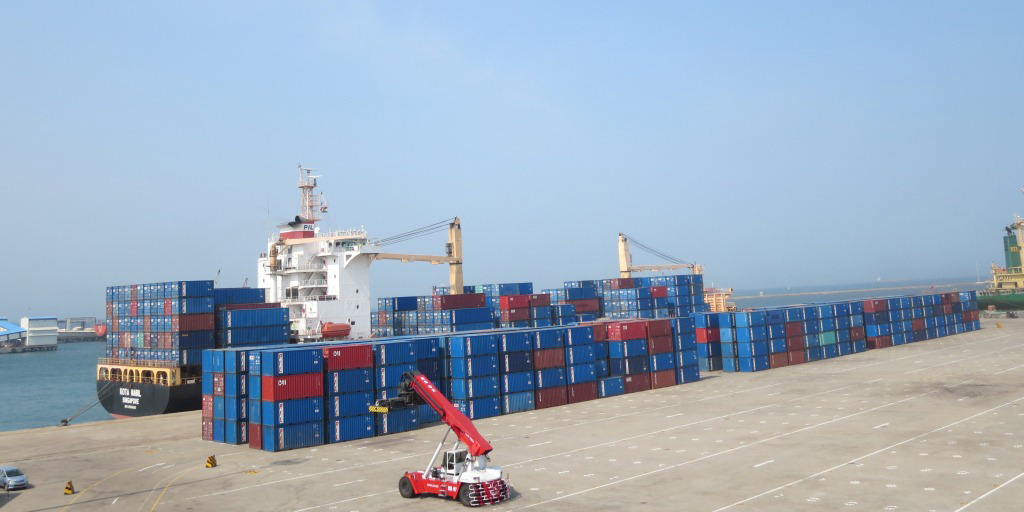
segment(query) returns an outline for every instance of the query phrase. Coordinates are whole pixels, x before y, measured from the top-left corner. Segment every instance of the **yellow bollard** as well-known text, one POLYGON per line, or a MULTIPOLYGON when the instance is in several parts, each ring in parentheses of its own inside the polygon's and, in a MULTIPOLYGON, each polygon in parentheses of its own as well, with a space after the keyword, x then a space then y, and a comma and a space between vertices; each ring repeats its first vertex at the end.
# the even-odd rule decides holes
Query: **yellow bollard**
POLYGON ((75 493, 74 487, 72 481, 68 481, 65 487, 64 492, 65 495, 70 495, 75 493))
POLYGON ((996 322, 996 326, 997 328, 1001 328, 1003 327, 1002 323, 998 322, 996 322))
POLYGON ((207 458, 207 459, 205 467, 208 468, 213 468, 217 466, 217 462, 215 457, 216 456, 212 455, 207 458))

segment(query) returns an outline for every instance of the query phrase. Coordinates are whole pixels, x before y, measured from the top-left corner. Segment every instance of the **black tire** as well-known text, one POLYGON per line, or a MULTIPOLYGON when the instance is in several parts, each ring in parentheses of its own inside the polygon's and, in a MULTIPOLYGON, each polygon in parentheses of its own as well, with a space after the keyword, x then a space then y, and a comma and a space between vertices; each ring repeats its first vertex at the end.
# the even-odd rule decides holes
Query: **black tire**
POLYGON ((458 501, 463 505, 467 507, 472 507, 469 494, 470 492, 470 483, 463 483, 460 487, 457 497, 458 501))
POLYGON ((418 495, 415 491, 413 485, 408 477, 403 476, 400 480, 398 484, 398 488, 400 493, 403 498, 414 498, 418 495))

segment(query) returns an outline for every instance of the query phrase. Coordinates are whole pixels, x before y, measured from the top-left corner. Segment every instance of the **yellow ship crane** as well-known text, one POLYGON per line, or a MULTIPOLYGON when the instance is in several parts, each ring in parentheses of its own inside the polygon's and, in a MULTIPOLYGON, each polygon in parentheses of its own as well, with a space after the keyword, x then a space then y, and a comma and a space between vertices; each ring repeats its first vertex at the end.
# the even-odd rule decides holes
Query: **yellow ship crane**
POLYGON ((414 230, 380 240, 379 245, 385 246, 442 231, 448 230, 448 239, 445 256, 393 253, 380 252, 376 253, 367 253, 371 260, 395 260, 403 262, 426 262, 432 264, 449 264, 449 272, 450 294, 463 294, 463 256, 461 222, 458 216, 414 230))
POLYGON ((703 274, 703 265, 695 263, 688 263, 650 247, 637 240, 632 238, 625 234, 620 232, 618 235, 618 250, 620 278, 630 278, 633 272, 646 272, 689 269, 692 274, 703 274), (633 265, 630 250, 630 242, 631 240, 639 247, 670 262, 669 264, 649 265, 633 265))
MULTIPOLYGON (((618 253, 620 278, 630 278, 633 272, 653 272, 675 270, 688 270, 695 275, 702 275, 704 270, 703 265, 696 263, 690 263, 653 248, 621 232, 618 235, 618 253), (670 262, 666 264, 648 265, 633 265, 630 250, 631 240, 637 247, 670 262)), ((733 292, 733 288, 704 288, 704 294, 705 300, 713 312, 724 312, 736 309, 727 301, 733 292)))

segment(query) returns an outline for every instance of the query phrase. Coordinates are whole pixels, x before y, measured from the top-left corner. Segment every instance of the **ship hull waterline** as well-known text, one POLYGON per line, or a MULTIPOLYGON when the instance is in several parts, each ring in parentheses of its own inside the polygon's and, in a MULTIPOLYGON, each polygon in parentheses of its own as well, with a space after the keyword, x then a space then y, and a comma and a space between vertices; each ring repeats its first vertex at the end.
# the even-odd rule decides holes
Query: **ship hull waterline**
POLYGON ((97 380, 97 394, 105 410, 115 418, 138 417, 196 410, 200 409, 202 404, 201 391, 201 383, 197 382, 175 386, 166 386, 149 383, 115 382, 97 380))

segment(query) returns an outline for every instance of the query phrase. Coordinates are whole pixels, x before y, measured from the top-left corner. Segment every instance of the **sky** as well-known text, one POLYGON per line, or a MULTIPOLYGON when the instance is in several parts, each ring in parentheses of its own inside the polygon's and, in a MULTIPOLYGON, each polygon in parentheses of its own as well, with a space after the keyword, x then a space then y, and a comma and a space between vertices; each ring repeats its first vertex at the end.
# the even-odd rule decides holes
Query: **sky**
MULTIPOLYGON (((219 277, 219 286, 237 286, 256 278, 256 259, 277 224, 298 214, 297 164, 315 168, 330 209, 325 228, 365 227, 373 238, 389 236, 457 215, 464 229, 465 277, 469 284, 532 281, 538 289, 560 285, 564 280, 609 278, 617 275, 616 236, 620 231, 679 258, 705 265, 708 283, 745 289, 983 275, 1002 258, 1002 229, 1024 205, 1024 5, 1020 2, 792 2, 239 2, 111 3, 98 10, 86 2, 0 2, 0 317, 101 315, 106 285, 219 277)), ((374 296, 427 294, 431 285, 447 284, 447 267, 378 261, 371 270, 374 296)), ((446 237, 442 234, 391 247, 397 251, 442 254, 446 237)), ((636 251, 634 264, 659 264, 659 259, 636 251)))

